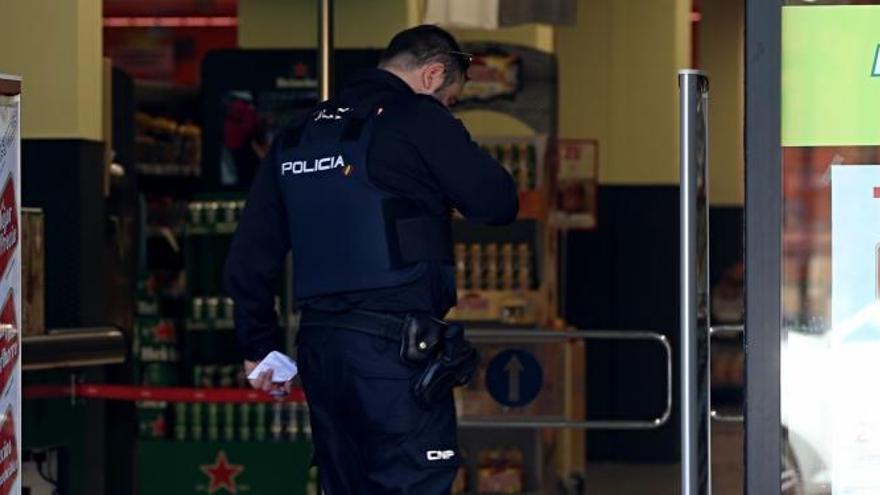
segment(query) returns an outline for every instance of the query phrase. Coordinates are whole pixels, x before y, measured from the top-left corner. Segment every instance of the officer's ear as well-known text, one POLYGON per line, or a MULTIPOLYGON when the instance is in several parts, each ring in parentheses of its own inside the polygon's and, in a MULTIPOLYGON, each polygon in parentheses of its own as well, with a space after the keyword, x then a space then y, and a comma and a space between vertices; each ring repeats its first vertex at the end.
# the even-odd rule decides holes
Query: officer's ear
POLYGON ((445 78, 445 68, 443 64, 438 62, 426 64, 421 72, 421 78, 420 83, 425 94, 433 94, 439 90, 443 86, 445 78))

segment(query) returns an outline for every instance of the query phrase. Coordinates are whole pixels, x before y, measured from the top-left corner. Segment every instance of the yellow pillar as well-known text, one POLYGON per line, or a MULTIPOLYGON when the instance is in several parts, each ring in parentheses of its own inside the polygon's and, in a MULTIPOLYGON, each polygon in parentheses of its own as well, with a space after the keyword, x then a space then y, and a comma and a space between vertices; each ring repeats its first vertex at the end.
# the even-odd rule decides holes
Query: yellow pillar
MULTIPOLYGON (((315 48, 317 38, 317 0, 242 0, 238 7, 238 30, 239 46, 243 48, 315 48)), ((410 0, 334 0, 333 4, 335 20, 334 41, 335 48, 384 48, 393 35, 409 25, 411 17, 411 9, 416 7, 410 0)))
POLYGON ((22 138, 66 138, 102 141, 102 3, 95 0, 4 0, 0 11, 0 72, 23 76, 22 138))
POLYGON ((690 0, 579 0, 577 25, 557 27, 555 45, 560 71, 560 136, 575 138, 597 138, 600 144, 600 182, 607 184, 676 184, 678 180, 677 70, 690 66, 690 0))
POLYGON ((734 206, 743 204, 743 166, 744 160, 743 137, 744 107, 743 93, 744 81, 743 47, 744 23, 744 0, 703 0, 702 5, 702 17, 700 29, 700 63, 710 78, 709 129, 710 199, 713 205, 734 206))

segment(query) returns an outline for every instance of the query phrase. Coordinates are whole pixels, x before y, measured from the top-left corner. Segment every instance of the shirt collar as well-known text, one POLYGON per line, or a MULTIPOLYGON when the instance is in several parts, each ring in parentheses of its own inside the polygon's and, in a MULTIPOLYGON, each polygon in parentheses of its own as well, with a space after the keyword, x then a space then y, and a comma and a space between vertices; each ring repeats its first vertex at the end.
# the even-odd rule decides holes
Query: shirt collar
POLYGON ((358 85, 366 83, 372 85, 380 85, 388 89, 412 94, 414 93, 408 84, 399 77, 392 73, 383 69, 377 68, 369 68, 360 73, 352 83, 352 85, 358 85))

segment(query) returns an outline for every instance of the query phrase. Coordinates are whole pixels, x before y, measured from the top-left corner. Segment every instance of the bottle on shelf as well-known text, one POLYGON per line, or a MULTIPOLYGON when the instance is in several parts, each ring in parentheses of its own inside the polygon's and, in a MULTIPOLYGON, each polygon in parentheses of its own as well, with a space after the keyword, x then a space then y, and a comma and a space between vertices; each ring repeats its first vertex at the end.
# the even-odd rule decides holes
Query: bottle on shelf
POLYGON ((485 246, 485 255, 484 259, 485 267, 485 285, 488 290, 496 290, 500 288, 499 267, 499 252, 497 243, 490 243, 485 246))
POLYGON ((266 426, 267 420, 267 407, 266 403, 257 403, 254 407, 256 417, 254 431, 254 439, 258 441, 265 441, 267 437, 267 430, 266 426))
POLYGON ((468 289, 467 268, 467 246, 463 243, 456 243, 454 249, 456 286, 462 289, 468 289))
POLYGON ((175 440, 180 441, 186 440, 187 434, 187 408, 188 404, 184 402, 177 402, 175 405, 174 436, 175 440))
POLYGON ((282 408, 283 404, 277 402, 272 404, 272 422, 270 427, 271 437, 274 441, 282 441, 283 429, 282 408))
POLYGON ((312 438, 312 429, 310 419, 310 414, 309 409, 307 404, 303 404, 301 409, 302 411, 302 433, 306 441, 310 442, 312 438))
POLYGON ((286 435, 289 440, 294 441, 298 440, 301 433, 300 428, 299 411, 300 413, 300 405, 296 403, 292 402, 287 404, 287 418, 286 435))
POLYGON ((497 144, 494 148, 494 157, 506 170, 510 171, 508 159, 507 158, 507 154, 505 148, 502 144, 497 144))
POLYGON ((239 404, 239 439, 243 441, 247 441, 251 440, 252 426, 253 417, 252 412, 252 405, 248 403, 239 404))
POLYGON ((229 297, 225 297, 222 299, 222 303, 223 308, 222 315, 223 319, 228 321, 232 321, 234 317, 234 300, 229 297))
POLYGON ((212 324, 219 318, 219 313, 220 299, 216 297, 208 297, 205 302, 206 312, 206 317, 212 324))
POLYGON ((208 227, 214 228, 219 219, 220 203, 216 201, 206 202, 204 208, 204 220, 208 227))
POLYGON ((191 202, 188 206, 189 219, 188 219, 191 226, 199 226, 203 223, 204 219, 204 204, 200 202, 191 202))
POLYGON ((190 410, 191 416, 191 438, 194 440, 199 441, 203 440, 204 434, 203 423, 204 425, 203 414, 203 403, 196 402, 191 404, 190 410))
POLYGON ((318 472, 316 466, 310 466, 308 473, 308 479, 306 487, 306 495, 319 495, 318 482, 318 472))
POLYGON ((509 243, 502 244, 501 253, 501 277, 500 288, 503 290, 512 290, 514 287, 514 278, 515 266, 513 249, 513 245, 509 243))
POLYGON ((516 285, 521 290, 528 290, 532 289, 533 283, 532 254, 531 247, 526 243, 521 243, 517 245, 516 254, 516 285))
POLYGON ((469 275, 470 281, 469 285, 471 289, 477 290, 481 290, 485 289, 484 284, 484 278, 483 255, 482 245, 478 243, 472 243, 469 251, 470 271, 469 275))
POLYGON ((231 441, 235 439, 235 403, 223 403, 223 439, 227 441, 231 441))
POLYGON ((523 185, 521 181, 522 172, 524 171, 520 159, 520 151, 518 145, 514 144, 505 145, 509 151, 508 154, 508 165, 507 167, 517 185, 518 190, 523 190, 523 185))
POLYGON ((534 143, 528 143, 526 146, 526 162, 528 173, 528 187, 531 191, 537 189, 538 174, 537 167, 537 151, 534 143))
POLYGON ((207 440, 216 441, 220 439, 220 427, 219 423, 220 409, 219 404, 211 402, 207 404, 207 440))
POLYGON ((234 224, 237 220, 237 202, 233 201, 229 201, 222 204, 223 212, 223 222, 230 224, 234 224))
POLYGON ((196 321, 200 321, 204 319, 204 310, 205 302, 202 297, 193 297, 192 302, 192 312, 191 316, 192 320, 196 321))

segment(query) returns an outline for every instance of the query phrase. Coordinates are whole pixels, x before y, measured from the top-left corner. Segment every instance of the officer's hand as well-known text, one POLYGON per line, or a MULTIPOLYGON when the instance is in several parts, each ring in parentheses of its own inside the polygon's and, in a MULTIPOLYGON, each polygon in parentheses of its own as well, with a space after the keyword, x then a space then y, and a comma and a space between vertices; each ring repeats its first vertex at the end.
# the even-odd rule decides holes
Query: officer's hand
MULTIPOLYGON (((248 380, 253 388, 267 393, 280 400, 290 394, 292 382, 290 381, 283 383, 276 383, 272 381, 272 370, 267 370, 262 373, 254 380, 248 380)), ((258 363, 251 361, 244 361, 245 376, 249 376, 251 372, 255 369, 258 363)))

